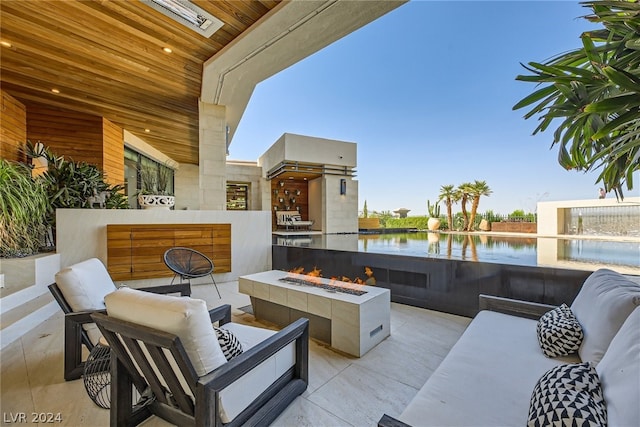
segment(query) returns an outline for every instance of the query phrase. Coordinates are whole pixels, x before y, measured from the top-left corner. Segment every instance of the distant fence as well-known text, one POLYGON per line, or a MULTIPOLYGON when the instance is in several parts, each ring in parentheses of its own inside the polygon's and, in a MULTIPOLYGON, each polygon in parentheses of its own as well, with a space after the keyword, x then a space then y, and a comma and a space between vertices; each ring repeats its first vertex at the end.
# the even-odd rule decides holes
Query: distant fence
POLYGON ((537 214, 527 214, 523 216, 507 215, 503 215, 489 214, 491 215, 483 214, 478 214, 479 219, 485 219, 489 222, 506 222, 529 223, 537 223, 537 214))

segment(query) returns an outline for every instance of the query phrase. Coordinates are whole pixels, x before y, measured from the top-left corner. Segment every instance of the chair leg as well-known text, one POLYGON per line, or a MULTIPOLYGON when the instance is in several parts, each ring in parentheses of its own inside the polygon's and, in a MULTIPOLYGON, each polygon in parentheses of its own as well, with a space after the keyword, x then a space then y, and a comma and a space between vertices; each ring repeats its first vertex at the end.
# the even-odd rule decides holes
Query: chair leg
POLYGON ((78 379, 82 376, 84 369, 84 363, 82 360, 82 325, 65 316, 64 359, 64 377, 65 381, 69 381, 78 379))
POLYGON ((214 279, 212 274, 210 274, 210 276, 216 289, 220 299, 221 299, 221 295, 217 286, 217 284, 214 279))

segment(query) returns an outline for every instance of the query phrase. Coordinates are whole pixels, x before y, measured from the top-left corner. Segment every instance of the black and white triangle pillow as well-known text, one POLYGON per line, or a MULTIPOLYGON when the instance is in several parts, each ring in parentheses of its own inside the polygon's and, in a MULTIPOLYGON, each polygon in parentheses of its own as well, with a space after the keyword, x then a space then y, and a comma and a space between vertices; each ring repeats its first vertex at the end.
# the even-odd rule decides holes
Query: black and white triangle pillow
POLYGON ((228 361, 239 355, 243 353, 243 348, 240 342, 237 338, 232 332, 225 329, 214 327, 218 340, 220 346, 224 355, 228 361))
POLYGON ((583 331, 581 326, 577 319, 571 310, 566 304, 562 305, 544 314, 539 320, 537 326, 537 336, 539 344, 545 356, 552 357, 565 356, 577 352, 583 340, 583 331))
POLYGON ((559 365, 546 372, 538 381, 534 388, 531 398, 527 423, 527 427, 566 426, 607 426, 607 412, 599 377, 593 365, 589 362, 577 364, 559 365))

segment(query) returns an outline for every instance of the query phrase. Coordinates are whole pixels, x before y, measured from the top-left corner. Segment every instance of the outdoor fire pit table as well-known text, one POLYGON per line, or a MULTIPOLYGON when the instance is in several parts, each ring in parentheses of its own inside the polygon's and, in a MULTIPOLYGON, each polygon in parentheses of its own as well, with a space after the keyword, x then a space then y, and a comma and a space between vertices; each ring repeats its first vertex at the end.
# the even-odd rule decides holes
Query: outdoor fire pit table
POLYGON ((307 317, 310 321, 310 336, 327 343, 337 350, 358 357, 362 356, 376 345, 390 335, 390 293, 388 289, 342 282, 324 278, 313 277, 281 271, 274 270, 239 277, 239 292, 250 296, 255 317, 269 321, 284 327, 300 317, 307 317))

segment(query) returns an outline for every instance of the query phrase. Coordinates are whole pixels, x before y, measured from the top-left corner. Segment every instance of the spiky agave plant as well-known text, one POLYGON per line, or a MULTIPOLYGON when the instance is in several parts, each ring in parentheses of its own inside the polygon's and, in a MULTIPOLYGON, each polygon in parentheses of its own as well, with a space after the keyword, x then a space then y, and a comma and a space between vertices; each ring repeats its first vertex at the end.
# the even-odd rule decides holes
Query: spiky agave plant
POLYGON ((41 237, 45 230, 45 217, 49 207, 48 199, 45 191, 40 183, 32 179, 30 169, 22 164, 10 162, 5 159, 0 159, 0 257, 18 257, 27 256, 38 252, 41 244, 41 237))

